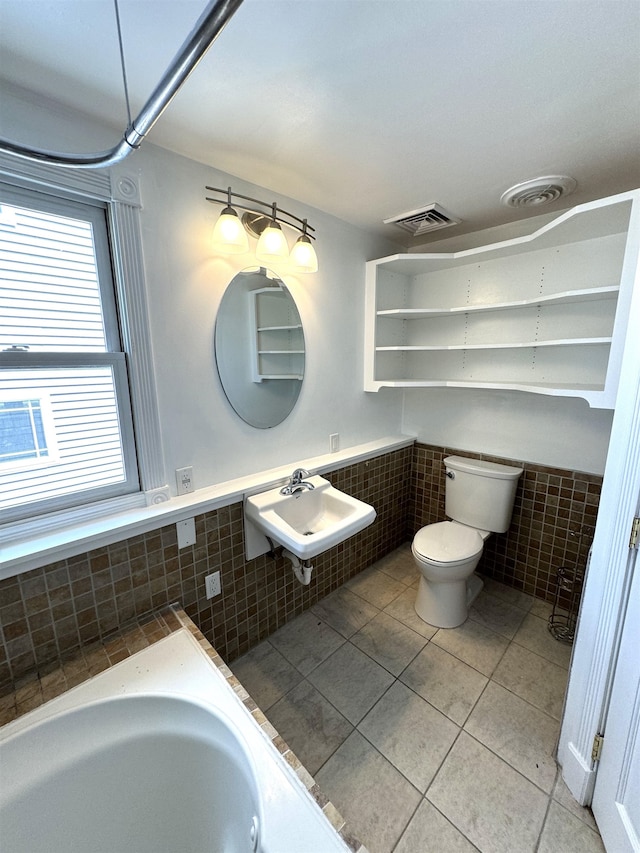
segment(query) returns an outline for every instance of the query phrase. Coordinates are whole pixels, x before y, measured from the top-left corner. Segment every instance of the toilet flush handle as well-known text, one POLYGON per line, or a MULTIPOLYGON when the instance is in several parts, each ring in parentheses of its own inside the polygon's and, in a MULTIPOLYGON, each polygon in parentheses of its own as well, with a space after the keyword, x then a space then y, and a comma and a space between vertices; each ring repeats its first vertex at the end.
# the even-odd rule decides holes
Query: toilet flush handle
POLYGON ((451 479, 455 479, 455 472, 453 471, 447 470, 446 472, 446 476, 451 479))

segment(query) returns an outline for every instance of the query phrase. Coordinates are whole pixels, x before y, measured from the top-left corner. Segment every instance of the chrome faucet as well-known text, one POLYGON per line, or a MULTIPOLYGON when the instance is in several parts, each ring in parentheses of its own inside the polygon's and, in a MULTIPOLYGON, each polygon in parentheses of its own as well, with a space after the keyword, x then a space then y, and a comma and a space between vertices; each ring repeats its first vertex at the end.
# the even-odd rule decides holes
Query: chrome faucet
POLYGON ((280 489, 280 494, 285 495, 291 495, 298 491, 301 491, 305 489, 312 490, 315 488, 313 484, 304 480, 303 478, 310 476, 310 472, 304 469, 295 469, 288 482, 284 487, 280 489))

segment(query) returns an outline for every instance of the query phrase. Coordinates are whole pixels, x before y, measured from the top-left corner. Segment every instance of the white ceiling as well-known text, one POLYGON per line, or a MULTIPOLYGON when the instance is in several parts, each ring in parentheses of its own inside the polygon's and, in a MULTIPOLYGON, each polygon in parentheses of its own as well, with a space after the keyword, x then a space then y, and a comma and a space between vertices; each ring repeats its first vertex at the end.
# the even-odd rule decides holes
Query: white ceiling
MULTIPOLYGON (((554 202, 556 209, 640 186, 640 0, 246 0, 150 134, 148 140, 317 207, 366 229, 405 241, 402 232, 381 220, 437 201, 464 223, 433 238, 472 231, 529 215, 500 205, 500 194, 512 184, 546 174, 569 174, 579 183, 569 201, 554 202)), ((126 123, 113 0, 0 0, 0 76, 11 83, 98 117, 123 130, 126 123)), ((119 0, 127 71, 134 115, 144 103, 203 9, 205 0, 119 0)), ((121 135, 116 133, 103 147, 111 147, 121 135)))

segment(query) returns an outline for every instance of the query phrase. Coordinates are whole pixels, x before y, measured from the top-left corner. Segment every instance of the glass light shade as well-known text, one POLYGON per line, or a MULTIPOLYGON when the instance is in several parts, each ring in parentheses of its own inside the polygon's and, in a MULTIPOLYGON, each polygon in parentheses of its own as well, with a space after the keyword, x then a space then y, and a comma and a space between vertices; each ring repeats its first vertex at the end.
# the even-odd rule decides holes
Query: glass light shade
POLYGON ((258 241, 256 248, 256 258, 260 261, 267 263, 273 261, 281 261, 289 259, 289 248, 285 237, 278 223, 272 221, 262 233, 258 241))
POLYGON ((291 252, 290 258, 293 271, 301 273, 310 273, 318 271, 318 263, 316 253, 310 238, 304 233, 296 242, 291 252))
POLYGON ((231 207, 225 207, 215 225, 212 237, 212 242, 215 249, 224 253, 229 253, 236 254, 248 252, 249 248, 248 240, 246 232, 236 212, 231 207))

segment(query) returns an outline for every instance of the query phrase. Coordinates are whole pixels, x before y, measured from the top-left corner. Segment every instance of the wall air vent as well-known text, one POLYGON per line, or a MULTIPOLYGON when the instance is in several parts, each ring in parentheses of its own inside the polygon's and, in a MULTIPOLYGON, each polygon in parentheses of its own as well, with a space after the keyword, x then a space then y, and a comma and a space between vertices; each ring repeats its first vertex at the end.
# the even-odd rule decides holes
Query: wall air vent
POLYGON ((433 203, 423 208, 395 216, 384 220, 384 224, 392 224, 408 232, 413 236, 419 236, 458 224, 462 221, 450 215, 439 204, 433 203))
POLYGON ((552 202, 573 192, 577 185, 575 180, 567 176, 552 175, 534 179, 517 184, 503 193, 500 200, 504 205, 519 208, 538 207, 552 202))

